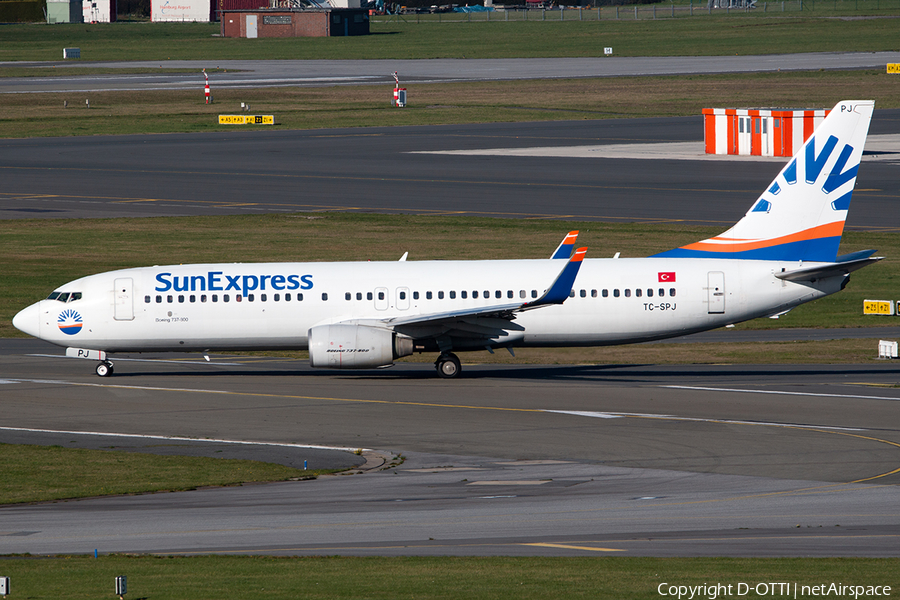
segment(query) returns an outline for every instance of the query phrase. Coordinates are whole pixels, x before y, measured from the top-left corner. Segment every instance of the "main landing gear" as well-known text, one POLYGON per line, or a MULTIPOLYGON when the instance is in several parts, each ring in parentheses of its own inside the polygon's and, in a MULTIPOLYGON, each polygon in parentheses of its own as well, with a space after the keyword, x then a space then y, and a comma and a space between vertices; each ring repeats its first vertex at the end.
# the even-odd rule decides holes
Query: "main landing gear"
POLYGON ((454 378, 460 375, 461 369, 461 365, 457 356, 453 353, 447 352, 440 355, 435 363, 436 370, 441 378, 454 378))
POLYGON ((107 377, 113 375, 114 370, 112 362, 108 361, 102 361, 96 366, 95 371, 98 376, 103 377, 107 377))

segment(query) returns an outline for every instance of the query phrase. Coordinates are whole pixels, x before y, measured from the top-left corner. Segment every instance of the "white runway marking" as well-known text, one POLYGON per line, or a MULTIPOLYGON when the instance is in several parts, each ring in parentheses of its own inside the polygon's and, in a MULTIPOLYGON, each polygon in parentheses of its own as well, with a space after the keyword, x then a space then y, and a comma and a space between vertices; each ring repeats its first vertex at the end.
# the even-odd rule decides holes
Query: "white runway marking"
POLYGON ((742 389, 687 386, 669 385, 660 387, 672 389, 679 389, 703 391, 730 392, 781 395, 792 395, 818 397, 843 398, 852 399, 866 399, 896 401, 900 401, 900 398, 885 396, 817 393, 811 392, 798 392, 775 390, 742 389))
MULTIPOLYGON (((811 429, 846 431, 867 431, 867 429, 805 424, 738 420, 711 418, 683 417, 672 415, 637 413, 620 413, 612 412, 606 413, 581 411, 543 410, 545 412, 610 419, 631 417, 664 420, 718 423, 723 424, 756 425, 811 429)), ((688 389, 715 389, 713 388, 684 388, 688 389)), ((682 386, 662 386, 665 387, 678 388, 682 386)))
POLYGON ((231 440, 206 438, 195 438, 116 433, 104 432, 76 431, 8 427, 0 427, 0 431, 10 431, 36 433, 45 433, 75 435, 92 435, 110 437, 167 441, 218 443, 241 445, 271 446, 310 449, 334 450, 354 452, 359 450, 370 451, 367 449, 298 444, 231 440))

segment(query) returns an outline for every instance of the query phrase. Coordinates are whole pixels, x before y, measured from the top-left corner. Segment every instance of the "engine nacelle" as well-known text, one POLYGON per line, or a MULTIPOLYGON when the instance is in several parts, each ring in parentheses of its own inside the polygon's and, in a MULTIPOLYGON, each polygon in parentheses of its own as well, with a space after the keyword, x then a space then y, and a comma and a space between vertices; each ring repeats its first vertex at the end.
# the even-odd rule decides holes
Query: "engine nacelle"
POLYGON ((413 354, 413 339, 399 336, 390 330, 364 326, 345 324, 315 326, 309 330, 308 336, 310 363, 311 367, 345 369, 382 367, 393 364, 393 359, 413 354))

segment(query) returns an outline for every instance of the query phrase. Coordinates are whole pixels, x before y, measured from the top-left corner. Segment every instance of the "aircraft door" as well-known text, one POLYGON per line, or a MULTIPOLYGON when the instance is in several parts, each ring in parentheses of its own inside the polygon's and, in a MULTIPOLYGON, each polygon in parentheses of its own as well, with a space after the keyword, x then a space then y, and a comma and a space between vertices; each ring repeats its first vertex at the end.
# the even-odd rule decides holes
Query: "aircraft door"
POLYGON ((396 289, 397 298, 396 302, 398 310, 405 310, 409 309, 410 305, 409 289, 405 287, 401 287, 396 289))
POLYGON ((723 272, 708 272, 708 314, 720 314, 725 312, 725 280, 723 272))
POLYGON ((386 310, 389 306, 388 289, 383 287, 379 287, 375 289, 375 296, 374 301, 376 310, 386 310))
POLYGON ((134 319, 133 298, 133 278, 119 278, 114 280, 114 295, 115 299, 114 312, 114 319, 120 321, 129 321, 134 319))

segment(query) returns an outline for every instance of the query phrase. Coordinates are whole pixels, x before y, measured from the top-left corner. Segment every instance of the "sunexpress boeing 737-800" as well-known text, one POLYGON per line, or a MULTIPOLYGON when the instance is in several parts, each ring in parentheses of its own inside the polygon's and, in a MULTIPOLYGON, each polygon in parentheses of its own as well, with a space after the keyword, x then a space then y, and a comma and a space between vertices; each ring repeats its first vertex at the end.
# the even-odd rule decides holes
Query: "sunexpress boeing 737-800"
POLYGON ((840 101, 737 224, 721 235, 646 258, 584 259, 586 248, 575 249, 576 231, 568 234, 549 260, 419 261, 261 264, 202 264, 125 269, 81 278, 66 284, 17 314, 12 323, 25 333, 67 348, 67 355, 100 361, 95 372, 104 377, 114 372, 108 354, 120 352, 308 349, 312 367, 347 369, 384 367, 413 352, 436 352, 438 375, 449 378, 461 373, 455 351, 536 346, 546 347, 611 345, 663 339, 781 313, 845 288, 851 272, 877 261, 873 249, 838 257, 837 253, 873 109, 873 101, 840 101))

